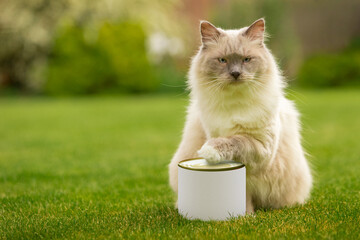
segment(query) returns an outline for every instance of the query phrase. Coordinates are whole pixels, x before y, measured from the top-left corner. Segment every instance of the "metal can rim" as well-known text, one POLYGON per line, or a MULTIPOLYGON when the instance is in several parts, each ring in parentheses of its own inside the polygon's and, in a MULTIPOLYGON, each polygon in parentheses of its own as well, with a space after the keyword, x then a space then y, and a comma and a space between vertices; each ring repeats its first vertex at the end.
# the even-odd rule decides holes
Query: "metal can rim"
POLYGON ((179 165, 183 162, 190 161, 194 160, 203 159, 205 158, 191 158, 182 160, 178 163, 178 167, 180 167, 184 169, 195 171, 200 171, 213 172, 226 171, 240 169, 244 167, 245 167, 245 165, 241 163, 237 163, 240 165, 236 166, 230 167, 218 169, 214 168, 208 168, 210 169, 202 168, 197 168, 199 169, 191 168, 179 165))

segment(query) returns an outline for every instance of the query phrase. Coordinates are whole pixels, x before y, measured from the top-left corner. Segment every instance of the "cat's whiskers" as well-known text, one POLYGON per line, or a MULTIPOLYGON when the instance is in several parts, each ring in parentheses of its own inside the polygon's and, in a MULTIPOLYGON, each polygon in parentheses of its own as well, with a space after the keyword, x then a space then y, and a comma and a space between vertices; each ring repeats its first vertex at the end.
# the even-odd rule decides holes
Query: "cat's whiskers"
POLYGON ((219 81, 219 78, 215 77, 211 77, 210 80, 212 80, 207 82, 201 83, 200 84, 200 85, 206 87, 209 91, 218 92, 218 91, 223 90, 224 86, 223 82, 219 81))
POLYGON ((248 88, 249 90, 252 94, 256 94, 261 91, 261 89, 265 87, 265 84, 260 81, 257 81, 260 79, 252 78, 251 79, 247 79, 246 82, 250 83, 248 88))

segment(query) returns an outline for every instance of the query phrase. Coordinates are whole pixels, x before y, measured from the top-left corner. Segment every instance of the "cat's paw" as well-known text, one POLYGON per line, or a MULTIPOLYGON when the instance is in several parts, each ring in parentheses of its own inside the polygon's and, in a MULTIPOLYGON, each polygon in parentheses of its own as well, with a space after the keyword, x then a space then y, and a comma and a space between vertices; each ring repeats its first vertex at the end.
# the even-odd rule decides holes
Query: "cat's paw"
POLYGON ((199 156, 202 158, 206 159, 208 162, 213 164, 221 162, 223 160, 221 156, 221 155, 218 150, 217 150, 212 146, 207 143, 205 143, 198 152, 199 156))

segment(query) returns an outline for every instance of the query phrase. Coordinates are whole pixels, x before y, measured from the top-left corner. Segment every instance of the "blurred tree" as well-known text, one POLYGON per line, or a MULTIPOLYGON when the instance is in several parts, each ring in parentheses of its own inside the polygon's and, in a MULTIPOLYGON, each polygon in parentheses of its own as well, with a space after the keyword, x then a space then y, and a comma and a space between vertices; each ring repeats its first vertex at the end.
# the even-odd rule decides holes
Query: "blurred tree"
POLYGON ((158 81, 155 77, 153 68, 150 64, 146 51, 146 36, 142 27, 140 24, 128 22, 124 22, 116 25, 108 24, 104 24, 100 30, 98 43, 103 51, 107 56, 110 64, 116 76, 116 85, 121 89, 125 89, 132 92, 150 91, 155 89, 158 85, 158 81))
POLYGON ((141 92, 154 90, 158 85, 158 81, 155 77, 153 69, 146 55, 145 42, 145 34, 140 24, 128 22, 113 24, 105 22, 100 29, 97 41, 87 41, 84 36, 84 29, 78 26, 68 26, 64 28, 56 39, 49 61, 47 73, 47 80, 45 86, 45 92, 52 94, 87 94, 103 92, 141 92))
POLYGON ((33 68, 37 63, 42 62, 48 53, 53 31, 59 18, 64 12, 66 5, 64 0, 55 1, 39 0, 14 0, 10 1, 0 1, 0 7, 1 11, 0 18, 0 40, 1 44, 0 51, 0 89, 5 86, 23 89, 27 86, 26 79, 29 79, 29 69, 33 68))
POLYGON ((99 49, 95 45, 87 43, 84 38, 84 33, 82 28, 75 26, 67 26, 62 29, 55 41, 46 72, 45 92, 52 94, 75 94, 94 93, 99 86, 105 83, 107 79, 112 77, 113 74, 109 71, 107 60, 108 60, 99 49))
MULTIPOLYGON (((97 52, 94 48, 100 47, 100 45, 94 47, 94 42, 105 40, 112 46, 116 45, 115 40, 108 40, 116 35, 118 37, 118 33, 112 33, 108 31, 117 31, 115 25, 124 22, 139 24, 138 29, 143 29, 138 33, 145 35, 145 42, 152 33, 161 32, 168 36, 172 36, 178 39, 185 39, 184 27, 175 16, 176 0, 155 0, 151 1, 141 0, 136 1, 128 0, 115 1, 109 0, 60 0, 56 1, 38 0, 14 0, 10 1, 0 1, 0 8, 2 12, 0 16, 0 41, 2 45, 0 49, 0 87, 13 87, 24 90, 41 91, 46 81, 45 76, 51 76, 55 79, 53 72, 62 65, 58 64, 47 71, 48 57, 54 47, 53 57, 59 57, 58 63, 69 55, 61 57, 61 53, 68 53, 59 46, 59 38, 65 38, 67 42, 71 41, 70 36, 65 37, 67 31, 76 32, 73 43, 67 45, 73 45, 74 55, 84 54, 80 60, 84 63, 78 63, 77 68, 87 68, 95 65, 86 57, 104 55, 97 52), (104 21, 109 23, 108 30, 104 24, 104 21), (54 33, 58 38, 54 43, 54 33), (70 26, 76 26, 73 30, 70 26)), ((128 56, 118 56, 112 55, 110 63, 122 68, 119 59, 125 60, 132 58, 129 54, 136 54, 136 50, 127 52, 128 56)), ((130 74, 130 69, 126 69, 128 76, 132 76, 134 82, 125 84, 123 80, 118 80, 119 85, 133 88, 135 84, 134 73, 141 74, 138 69, 130 74)), ((108 73, 105 78, 125 76, 125 70, 117 70, 112 73, 108 73)), ((89 90, 86 82, 81 82, 77 88, 82 86, 86 88, 85 92, 91 92, 95 90, 89 90)), ((65 85, 58 82, 51 87, 48 83, 46 90, 54 89, 56 84, 60 87, 65 85)), ((142 83, 146 89, 150 89, 150 82, 146 80, 142 83)), ((102 72, 90 74, 94 69, 89 69, 89 75, 93 76, 97 75, 104 76, 102 72)), ((100 79, 98 85, 106 84, 107 80, 100 79)), ((143 39, 140 51, 147 47, 143 39)), ((144 64, 146 56, 138 60, 144 64)), ((148 74, 149 68, 145 68, 143 73, 148 74)), ((106 50, 103 43, 101 50, 106 50)), ((63 71, 70 73, 70 68, 63 71)), ((125 52, 118 51, 117 55, 125 52)), ((132 44, 130 47, 139 47, 132 44)), ((96 62, 99 66, 103 63, 96 62)), ((148 80, 152 78, 150 73, 148 80)), ((82 79, 87 78, 83 74, 82 79)), ((137 86, 137 92, 141 87, 137 86)))
POLYGON ((297 84, 303 87, 328 87, 351 86, 360 86, 360 38, 354 40, 350 46, 344 50, 338 53, 329 53, 317 54, 310 57, 305 61, 300 69, 297 84))

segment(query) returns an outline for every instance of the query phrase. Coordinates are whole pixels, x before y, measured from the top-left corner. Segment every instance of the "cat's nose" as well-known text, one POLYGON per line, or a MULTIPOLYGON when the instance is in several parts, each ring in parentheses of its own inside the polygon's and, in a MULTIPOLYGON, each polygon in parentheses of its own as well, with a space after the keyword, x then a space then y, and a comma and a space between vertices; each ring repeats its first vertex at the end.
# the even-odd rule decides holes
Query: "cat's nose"
POLYGON ((230 73, 234 78, 235 80, 240 76, 240 72, 236 71, 234 71, 230 73))

